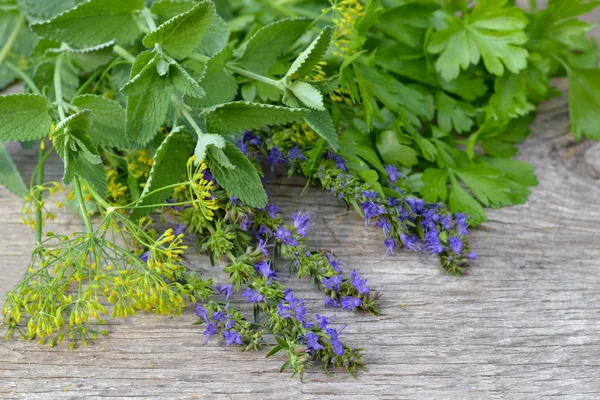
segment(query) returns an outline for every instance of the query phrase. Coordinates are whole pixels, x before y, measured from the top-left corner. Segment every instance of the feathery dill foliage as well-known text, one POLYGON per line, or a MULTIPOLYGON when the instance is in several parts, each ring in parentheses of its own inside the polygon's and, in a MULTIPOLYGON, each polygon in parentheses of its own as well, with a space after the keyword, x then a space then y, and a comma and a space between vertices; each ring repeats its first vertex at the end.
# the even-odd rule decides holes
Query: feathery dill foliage
POLYGON ((477 255, 469 250, 467 226, 485 221, 485 208, 524 203, 536 178, 529 164, 511 159, 527 135, 536 104, 558 94, 550 78, 568 76, 572 128, 575 138, 600 138, 600 76, 596 43, 585 35, 592 26, 577 18, 599 5, 595 0, 551 0, 547 8, 523 11, 508 0, 489 1, 391 0, 195 1, 93 0, 45 3, 16 0, 1 0, 0 88, 21 79, 25 93, 0 97, 0 183, 24 200, 21 220, 35 230, 36 244, 24 279, 7 297, 3 311, 9 334, 55 345, 68 336, 72 346, 106 332, 101 326, 106 316, 125 317, 143 310, 165 315, 180 315, 187 301, 194 303, 205 341, 217 335, 224 345, 255 351, 264 345, 263 333, 275 335, 276 343, 267 356, 281 353, 287 359, 281 367, 301 376, 311 361, 328 368, 342 367, 352 374, 364 368, 363 351, 341 341, 342 327, 333 327, 331 318, 310 314, 304 301, 282 283, 282 262, 300 278, 309 279, 323 292, 323 306, 377 314, 378 292, 372 290, 357 270, 343 272, 343 264, 332 252, 308 247, 312 217, 302 210, 285 222, 261 185, 265 174, 283 168, 332 194, 365 218, 365 225, 381 229, 387 257, 402 248, 438 256, 445 271, 457 274, 477 255), (218 287, 183 265, 184 235, 195 236, 198 249, 209 254, 213 262, 224 259, 229 281, 218 287), (3 143, 11 141, 39 145, 39 162, 28 185, 22 180, 3 143), (86 229, 67 236, 46 231, 46 224, 63 205, 80 213, 86 229), (62 183, 45 181, 44 164, 54 151, 65 162, 62 183), (154 222, 166 216, 179 222, 173 229, 154 222), (247 307, 253 308, 252 318, 245 317, 247 307))

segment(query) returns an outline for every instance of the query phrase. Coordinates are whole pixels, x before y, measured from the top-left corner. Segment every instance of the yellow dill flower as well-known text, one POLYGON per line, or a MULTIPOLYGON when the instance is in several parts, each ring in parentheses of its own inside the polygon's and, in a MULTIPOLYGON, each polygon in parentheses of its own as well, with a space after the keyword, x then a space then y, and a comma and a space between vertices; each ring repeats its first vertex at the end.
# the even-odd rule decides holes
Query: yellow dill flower
POLYGON ((329 0, 331 5, 330 9, 323 10, 325 13, 331 11, 332 15, 332 20, 335 26, 334 35, 334 44, 336 48, 333 52, 334 56, 343 57, 348 54, 352 54, 356 51, 349 52, 348 46, 350 37, 353 31, 353 28, 357 21, 364 13, 365 8, 359 0, 329 0))

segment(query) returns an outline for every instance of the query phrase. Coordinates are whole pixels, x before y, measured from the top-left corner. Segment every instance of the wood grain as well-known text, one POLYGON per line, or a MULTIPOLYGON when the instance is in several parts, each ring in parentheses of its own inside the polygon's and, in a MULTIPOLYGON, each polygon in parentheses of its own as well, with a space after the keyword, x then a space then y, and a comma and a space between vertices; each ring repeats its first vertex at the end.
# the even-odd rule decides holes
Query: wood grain
MULTIPOLYGON (((317 223, 311 238, 313 246, 334 248, 338 255, 368 278, 369 285, 383 292, 381 317, 336 312, 336 323, 348 325, 342 337, 348 342, 368 349, 369 370, 356 380, 340 373, 328 378, 315 367, 308 372, 303 383, 277 372, 282 358, 264 359, 264 353, 242 353, 210 342, 202 346, 202 330, 190 325, 196 319, 190 306, 181 318, 173 319, 141 314, 134 318, 109 323, 110 335, 78 350, 52 349, 14 340, 0 342, 0 399, 288 399, 538 399, 543 398, 600 399, 600 143, 574 142, 569 132, 567 102, 564 96, 542 105, 530 138, 522 145, 519 157, 533 164, 540 181, 526 205, 490 211, 490 221, 472 233, 471 242, 480 257, 462 280, 442 274, 435 259, 404 252, 386 259, 379 234, 375 229, 365 230, 363 222, 327 195, 313 189, 301 197, 301 181, 277 181, 268 188, 287 216, 300 207, 312 211, 317 223)), ((34 234, 19 223, 20 201, 0 188, 0 269, 0 296, 17 281, 26 266, 34 234)), ((290 285, 309 301, 313 312, 323 312, 320 293, 305 282, 290 278, 290 285)), ((211 268, 204 257, 191 255, 186 262, 220 281, 224 278, 218 267, 211 268)), ((9 147, 26 175, 31 172, 35 152, 9 147)), ((81 225, 76 217, 63 214, 53 228, 66 232, 81 225)), ((48 179, 61 179, 60 165, 55 158, 48 169, 48 179)))

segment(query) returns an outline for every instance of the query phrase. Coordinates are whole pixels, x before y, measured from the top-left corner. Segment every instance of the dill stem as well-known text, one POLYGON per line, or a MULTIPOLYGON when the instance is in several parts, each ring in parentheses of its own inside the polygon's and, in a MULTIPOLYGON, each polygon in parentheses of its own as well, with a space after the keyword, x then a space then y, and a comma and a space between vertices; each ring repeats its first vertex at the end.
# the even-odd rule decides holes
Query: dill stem
POLYGON ((88 214, 87 209, 81 187, 79 176, 75 175, 74 180, 74 184, 75 192, 79 207, 85 224, 87 234, 93 234, 93 229, 90 218, 88 214))
MULTIPOLYGON (((36 246, 41 256, 41 246, 43 230, 43 226, 42 207, 38 206, 36 209, 36 246)), ((46 157, 43 149, 40 144, 38 160, 37 177, 37 183, 38 187, 43 185, 44 177, 44 169, 46 157)), ((36 193, 37 203, 40 204, 42 200, 42 191, 36 193)), ((45 139, 41 139, 42 141, 45 139)))

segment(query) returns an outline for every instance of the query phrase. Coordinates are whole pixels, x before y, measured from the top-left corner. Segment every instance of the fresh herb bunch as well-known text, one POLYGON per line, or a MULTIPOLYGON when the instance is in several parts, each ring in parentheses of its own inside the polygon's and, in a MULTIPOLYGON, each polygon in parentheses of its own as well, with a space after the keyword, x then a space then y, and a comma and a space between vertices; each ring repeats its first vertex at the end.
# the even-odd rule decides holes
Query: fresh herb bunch
POLYGON ((307 247, 310 216, 301 211, 286 225, 263 189, 264 172, 279 165, 334 194, 383 231, 389 256, 400 247, 439 255, 445 270, 458 274, 475 254, 468 251, 467 225, 485 220, 483 207, 523 203, 536 179, 529 165, 510 159, 525 136, 536 104, 554 95, 549 78, 568 74, 573 128, 576 137, 599 138, 600 92, 596 45, 584 36, 590 26, 575 18, 599 5, 597 1, 552 1, 547 9, 526 13, 507 1, 369 1, 139 0, 98 0, 49 2, 0 0, 0 88, 21 79, 26 93, 0 96, 0 141, 20 141, 25 147, 39 143, 39 161, 29 185, 24 183, 4 147, 0 144, 0 183, 24 198, 23 221, 36 230, 36 245, 25 279, 8 295, 3 312, 10 332, 54 345, 68 335, 73 344, 107 332, 95 328, 110 308, 113 317, 129 316, 140 310, 179 315, 187 300, 194 304, 206 338, 219 334, 224 344, 260 349, 264 331, 275 335, 277 343, 268 355, 283 352, 288 360, 282 366, 301 376, 310 360, 356 373, 363 368, 362 351, 345 345, 325 317, 308 318, 304 302, 283 285, 278 266, 283 258, 300 277, 308 277, 325 293, 324 305, 377 314, 377 295, 356 270, 346 277, 333 253, 307 247), (225 258, 229 282, 217 288, 183 265, 185 232, 196 236, 198 248, 216 260, 225 258), (65 202, 79 210, 86 230, 68 237, 44 231, 44 220, 53 218, 52 204, 60 208, 65 202), (55 150, 64 162, 63 183, 44 181, 44 162, 55 150), (251 323, 229 298, 241 291, 255 311, 251 323), (164 230, 154 222, 155 213, 172 215, 181 225, 164 230), (74 186, 64 200, 59 196, 68 183, 74 186), (214 299, 216 290, 225 296, 225 302, 214 299))

